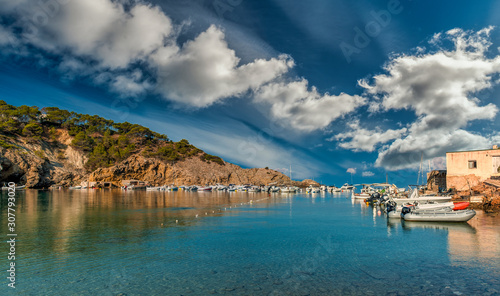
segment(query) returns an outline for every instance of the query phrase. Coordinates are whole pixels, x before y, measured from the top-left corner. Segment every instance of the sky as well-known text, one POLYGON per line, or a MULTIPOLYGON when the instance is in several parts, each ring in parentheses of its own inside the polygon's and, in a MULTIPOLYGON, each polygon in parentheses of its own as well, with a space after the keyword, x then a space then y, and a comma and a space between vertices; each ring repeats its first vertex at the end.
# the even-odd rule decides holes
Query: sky
POLYGON ((94 114, 120 122, 126 121, 146 126, 176 141, 184 138, 207 152, 244 167, 267 167, 291 174, 293 179, 312 179, 325 184, 388 182, 403 186, 417 183, 419 168, 446 169, 446 151, 485 149, 499 143, 500 47, 500 1, 413 1, 409 0, 359 1, 315 0, 309 1, 285 0, 0 0, 0 99, 14 105, 54 106, 81 113, 94 114))

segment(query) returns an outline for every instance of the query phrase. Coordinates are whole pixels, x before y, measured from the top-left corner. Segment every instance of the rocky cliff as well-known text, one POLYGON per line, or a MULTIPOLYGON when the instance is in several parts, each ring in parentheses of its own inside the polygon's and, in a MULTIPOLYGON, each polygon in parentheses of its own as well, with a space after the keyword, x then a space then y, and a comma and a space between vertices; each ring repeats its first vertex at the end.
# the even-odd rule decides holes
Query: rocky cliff
MULTIPOLYGON (((74 148, 70 145, 73 138, 63 129, 58 129, 57 134, 57 142, 37 141, 33 143, 22 138, 9 142, 16 148, 0 148, 0 182, 14 182, 18 184, 24 184, 29 188, 45 188, 55 185, 67 187, 77 185, 84 181, 104 181, 111 182, 118 186, 122 185, 120 180, 135 179, 146 181, 153 185, 175 184, 180 185, 203 184, 274 184, 279 185, 290 184, 290 180, 286 175, 274 170, 261 168, 245 169, 233 164, 225 162, 221 164, 214 162, 207 162, 195 156, 178 161, 172 162, 144 156, 140 153, 136 153, 122 161, 110 167, 99 168, 91 172, 85 170, 85 164, 88 159, 85 153, 74 148)), ((294 186, 302 183, 294 181, 294 186)))
POLYGON ((70 146, 71 138, 65 130, 59 130, 58 135, 59 142, 56 144, 43 141, 32 142, 22 138, 18 138, 9 142, 15 147, 5 148, 0 148, 0 182, 14 182, 17 184, 22 184, 29 188, 46 188, 52 185, 57 184, 63 186, 71 186, 79 183, 85 179, 86 175, 84 164, 87 159, 84 153, 75 149, 70 146))
POLYGON ((233 164, 227 162, 223 165, 205 162, 196 157, 189 158, 174 164, 167 164, 158 159, 148 158, 138 155, 134 155, 116 165, 109 168, 100 168, 96 170, 89 175, 89 181, 108 181, 119 185, 121 180, 134 179, 147 181, 152 185, 176 184, 177 185, 191 185, 196 184, 200 185, 211 184, 254 184, 258 185, 271 184, 281 185, 290 183, 290 179, 283 174, 274 170, 261 168, 245 169, 233 164))
POLYGON ((25 185, 29 188, 46 188, 53 185, 62 186, 77 186, 83 181, 102 181, 113 182, 116 186, 121 186, 121 180, 136 179, 148 182, 153 185, 176 184, 249 184, 291 184, 289 178, 278 171, 267 169, 243 169, 236 165, 225 162, 218 156, 211 155, 192 145, 185 138, 175 143, 166 135, 155 132, 146 127, 126 122, 118 123, 95 115, 81 114, 53 107, 21 106, 17 107, 0 100, 0 182, 12 182, 25 185))

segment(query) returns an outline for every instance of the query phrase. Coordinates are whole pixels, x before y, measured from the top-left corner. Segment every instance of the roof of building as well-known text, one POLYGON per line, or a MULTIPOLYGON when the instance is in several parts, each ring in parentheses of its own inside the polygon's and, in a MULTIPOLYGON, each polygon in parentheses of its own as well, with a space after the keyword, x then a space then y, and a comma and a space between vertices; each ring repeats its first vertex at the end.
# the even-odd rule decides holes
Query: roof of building
POLYGON ((445 153, 458 153, 469 152, 473 152, 490 151, 498 151, 500 154, 500 149, 485 149, 481 150, 473 150, 457 151, 450 151, 445 153))

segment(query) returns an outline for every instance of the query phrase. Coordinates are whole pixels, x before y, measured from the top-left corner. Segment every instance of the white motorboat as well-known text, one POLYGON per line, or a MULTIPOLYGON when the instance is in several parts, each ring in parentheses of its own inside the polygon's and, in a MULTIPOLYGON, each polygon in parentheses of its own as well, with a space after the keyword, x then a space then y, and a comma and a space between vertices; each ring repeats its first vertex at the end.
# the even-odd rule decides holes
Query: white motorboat
POLYGON ((250 186, 246 185, 240 185, 236 187, 236 191, 238 191, 243 192, 248 190, 250 186))
POLYGON ((167 186, 166 189, 168 191, 178 191, 179 188, 178 187, 174 185, 169 185, 171 186, 167 186))
POLYGON ((280 188, 276 186, 272 186, 270 189, 270 192, 274 192, 273 193, 281 191, 280 190, 280 188))
POLYGON ((201 191, 212 191, 212 187, 210 186, 207 186, 203 187, 198 187, 198 189, 196 190, 201 191))
POLYGON ((185 187, 185 189, 183 190, 188 191, 197 191, 198 189, 198 187, 194 185, 189 186, 185 187))
POLYGON ((78 190, 82 189, 82 186, 78 185, 79 186, 73 186, 68 188, 68 189, 73 190, 78 190))
POLYGON ((332 193, 341 193, 342 191, 342 189, 337 187, 333 186, 331 190, 332 193))
POLYGON ((346 191, 353 190, 354 186, 352 185, 347 184, 349 183, 345 183, 341 188, 342 191, 346 191))
POLYGON ((281 193, 294 193, 296 192, 296 188, 291 186, 288 186, 280 188, 281 193))
POLYGON ((318 193, 322 190, 321 189, 317 187, 309 186, 310 187, 306 188, 306 193, 318 193))
POLYGON ((356 193, 352 192, 354 193, 351 196, 352 198, 357 199, 365 199, 370 197, 371 195, 367 193, 356 193))
POLYGON ((448 210, 411 210, 408 212, 402 211, 401 216, 405 221, 426 222, 465 222, 471 219, 476 215, 475 211, 471 209, 454 211, 450 209, 448 210))
POLYGON ((418 202, 422 204, 427 203, 442 203, 451 201, 452 196, 450 196, 420 195, 419 194, 417 189, 414 189, 408 198, 403 197, 401 198, 392 198, 389 200, 396 202, 397 206, 401 207, 406 204, 418 202))
POLYGON ((159 187, 146 187, 146 191, 160 191, 161 187, 162 186, 157 186, 159 187))
POLYGON ((258 192, 262 191, 260 189, 260 187, 256 186, 251 186, 248 190, 248 192, 258 192))

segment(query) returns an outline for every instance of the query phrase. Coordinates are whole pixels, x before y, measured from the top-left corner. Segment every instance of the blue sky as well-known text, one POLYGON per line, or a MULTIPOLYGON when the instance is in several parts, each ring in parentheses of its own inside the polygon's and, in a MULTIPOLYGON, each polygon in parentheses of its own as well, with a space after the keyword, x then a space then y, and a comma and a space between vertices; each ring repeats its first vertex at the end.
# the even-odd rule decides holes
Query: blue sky
POLYGON ((139 123, 177 140, 184 138, 208 152, 245 167, 269 167, 286 172, 292 165, 292 177, 298 179, 311 178, 324 183, 340 185, 353 179, 354 183, 385 181, 386 173, 390 181, 401 186, 415 183, 422 156, 426 167, 445 169, 445 152, 467 149, 484 149, 500 141, 498 107, 500 68, 500 4, 496 1, 387 1, 197 0, 138 1, 130 0, 76 0, 16 1, 0 0, 0 98, 14 105, 56 106, 83 113, 95 114, 118 121, 139 123))

